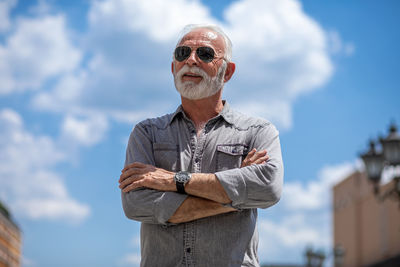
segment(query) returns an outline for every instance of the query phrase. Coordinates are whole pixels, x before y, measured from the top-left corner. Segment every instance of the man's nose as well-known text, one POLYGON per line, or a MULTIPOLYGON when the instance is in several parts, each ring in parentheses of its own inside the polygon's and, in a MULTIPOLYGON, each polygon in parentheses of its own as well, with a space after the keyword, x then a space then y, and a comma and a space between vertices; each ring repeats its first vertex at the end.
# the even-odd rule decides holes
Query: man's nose
POLYGON ((192 50, 189 56, 186 61, 186 64, 190 65, 188 66, 198 65, 198 60, 200 59, 198 59, 196 54, 196 50, 192 50))

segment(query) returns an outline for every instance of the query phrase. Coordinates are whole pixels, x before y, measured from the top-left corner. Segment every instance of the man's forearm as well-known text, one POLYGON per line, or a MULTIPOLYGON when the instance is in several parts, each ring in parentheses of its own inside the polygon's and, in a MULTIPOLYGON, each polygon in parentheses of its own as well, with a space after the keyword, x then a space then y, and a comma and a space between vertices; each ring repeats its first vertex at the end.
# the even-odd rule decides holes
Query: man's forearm
POLYGON ((193 172, 191 180, 185 185, 185 191, 190 195, 199 197, 211 200, 218 203, 227 204, 232 202, 225 191, 221 184, 217 178, 214 174, 194 173, 193 172))
POLYGON ((188 196, 183 202, 173 215, 168 221, 171 223, 182 223, 191 221, 220 214, 236 211, 236 209, 229 207, 224 206, 217 202, 210 200, 192 196, 188 196))

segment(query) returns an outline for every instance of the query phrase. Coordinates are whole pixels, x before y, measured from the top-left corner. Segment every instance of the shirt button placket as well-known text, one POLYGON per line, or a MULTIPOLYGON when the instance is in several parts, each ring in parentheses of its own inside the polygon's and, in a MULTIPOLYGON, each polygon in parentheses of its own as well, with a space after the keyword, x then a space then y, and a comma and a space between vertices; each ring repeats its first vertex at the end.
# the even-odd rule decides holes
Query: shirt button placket
POLYGON ((205 130, 201 132, 197 139, 196 148, 195 146, 193 165, 192 167, 195 173, 201 173, 201 164, 202 156, 207 134, 206 135, 206 130, 205 130))
MULTIPOLYGON (((185 223, 184 228, 184 243, 183 250, 184 258, 184 265, 188 267, 195 266, 194 255, 195 232, 195 227, 194 222, 188 222, 190 223, 185 223)), ((192 172, 198 172, 197 164, 199 160, 196 156, 198 144, 198 140, 196 131, 194 127, 190 124, 188 126, 190 134, 190 144, 192 155, 194 155, 194 159, 192 165, 192 172), (197 163, 196 162, 197 159, 197 163)))
POLYGON ((195 265, 194 253, 195 239, 195 222, 190 222, 185 224, 184 239, 184 251, 185 265, 188 267, 194 267, 195 265))
POLYGON ((195 265, 194 252, 194 248, 196 237, 196 235, 195 222, 186 223, 185 227, 186 227, 185 245, 184 250, 186 261, 186 266, 190 267, 194 267, 195 265))

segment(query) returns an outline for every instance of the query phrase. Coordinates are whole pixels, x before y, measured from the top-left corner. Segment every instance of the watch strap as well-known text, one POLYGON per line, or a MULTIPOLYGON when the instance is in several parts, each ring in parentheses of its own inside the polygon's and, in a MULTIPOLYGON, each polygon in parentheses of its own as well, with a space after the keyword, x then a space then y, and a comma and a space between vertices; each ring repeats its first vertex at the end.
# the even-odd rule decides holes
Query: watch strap
POLYGON ((180 182, 176 182, 176 184, 177 192, 182 194, 186 194, 185 190, 185 186, 184 183, 180 182))

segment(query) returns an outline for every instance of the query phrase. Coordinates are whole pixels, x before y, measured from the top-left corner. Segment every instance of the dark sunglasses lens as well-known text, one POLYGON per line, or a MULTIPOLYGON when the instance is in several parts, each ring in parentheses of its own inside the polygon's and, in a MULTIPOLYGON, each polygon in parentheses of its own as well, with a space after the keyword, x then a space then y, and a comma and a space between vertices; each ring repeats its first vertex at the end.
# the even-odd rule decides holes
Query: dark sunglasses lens
POLYGON ((186 59, 190 56, 191 50, 191 48, 186 46, 180 46, 175 49, 175 59, 180 62, 184 61, 186 59))
POLYGON ((214 58, 214 50, 212 48, 208 47, 199 47, 196 51, 198 57, 202 60, 207 63, 211 62, 214 58))

